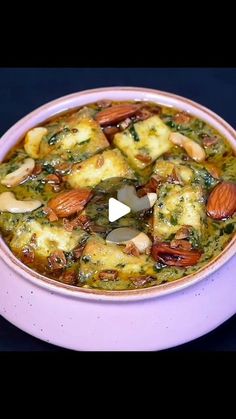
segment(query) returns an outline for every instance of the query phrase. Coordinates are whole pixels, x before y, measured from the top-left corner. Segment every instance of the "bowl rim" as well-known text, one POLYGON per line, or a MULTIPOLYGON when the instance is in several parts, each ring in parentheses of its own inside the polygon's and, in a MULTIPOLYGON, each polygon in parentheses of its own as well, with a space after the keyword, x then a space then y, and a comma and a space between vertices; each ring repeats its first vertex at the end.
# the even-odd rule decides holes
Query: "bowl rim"
MULTIPOLYGON (((178 292, 197 283, 204 279, 217 270, 229 260, 236 253, 236 232, 231 240, 219 255, 214 258, 207 264, 194 273, 176 280, 172 282, 141 289, 112 291, 106 290, 82 288, 64 284, 40 274, 32 270, 15 257, 2 238, 0 238, 0 257, 6 265, 11 268, 23 278, 38 286, 46 289, 52 293, 57 293, 65 295, 72 298, 79 298, 98 301, 104 300, 105 301, 121 302, 141 300, 159 297, 178 292)), ((6 142, 11 135, 16 134, 17 129, 21 128, 29 121, 35 117, 42 114, 50 109, 50 116, 41 120, 42 122, 49 118, 66 111, 83 105, 68 106, 74 99, 92 96, 99 93, 104 94, 108 93, 112 94, 124 92, 128 92, 132 94, 149 94, 154 97, 146 99, 135 98, 130 100, 150 100, 162 105, 162 102, 155 97, 160 96, 176 104, 177 109, 181 109, 181 104, 188 105, 193 108, 208 116, 211 120, 210 124, 215 123, 221 126, 226 133, 224 136, 230 142, 232 147, 236 149, 236 132, 232 126, 215 113, 202 105, 196 102, 181 96, 171 93, 154 89, 139 87, 116 86, 112 87, 104 87, 85 90, 66 95, 51 101, 37 108, 22 118, 8 129, 2 137, 1 142, 6 142), (63 104, 64 108, 54 113, 59 104, 63 104), (235 140, 235 148, 233 144, 235 140)), ((165 101, 164 105, 174 107, 175 105, 168 105, 165 101)), ((86 104, 93 103, 86 100, 86 104)), ((200 118, 204 120, 204 116, 200 118)))

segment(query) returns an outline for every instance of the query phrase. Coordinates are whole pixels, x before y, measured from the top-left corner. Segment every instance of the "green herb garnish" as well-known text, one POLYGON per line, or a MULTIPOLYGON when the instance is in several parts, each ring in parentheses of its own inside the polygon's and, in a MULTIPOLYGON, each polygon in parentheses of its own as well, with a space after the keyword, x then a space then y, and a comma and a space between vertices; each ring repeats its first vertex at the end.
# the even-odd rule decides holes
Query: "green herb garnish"
POLYGON ((46 164, 46 162, 43 166, 44 171, 45 171, 50 174, 53 174, 55 170, 54 171, 54 167, 50 164, 46 164))
POLYGON ((130 135, 131 134, 135 142, 136 140, 136 142, 140 141, 139 137, 135 129, 134 125, 130 125, 132 126, 129 128, 130 135))
POLYGON ((224 227, 224 232, 227 234, 231 234, 234 230, 234 224, 232 223, 229 224, 224 227))
POLYGON ((171 215, 170 221, 172 225, 177 225, 178 221, 177 222, 177 217, 175 215, 171 215))

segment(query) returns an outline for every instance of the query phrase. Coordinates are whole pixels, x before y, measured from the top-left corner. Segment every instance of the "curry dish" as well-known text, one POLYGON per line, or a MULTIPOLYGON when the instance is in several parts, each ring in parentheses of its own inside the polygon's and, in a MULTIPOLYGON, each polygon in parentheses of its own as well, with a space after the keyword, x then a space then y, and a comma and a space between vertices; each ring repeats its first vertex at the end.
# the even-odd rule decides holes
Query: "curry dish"
POLYGON ((206 123, 187 113, 174 109, 147 102, 113 102, 105 100, 59 115, 28 131, 0 165, 0 226, 1 234, 15 256, 32 269, 46 276, 69 285, 107 290, 123 290, 150 287, 173 281, 197 271, 218 255, 229 242, 234 234, 236 216, 236 160, 232 147, 218 132, 206 123), (109 221, 108 210, 110 198, 114 198, 131 208, 129 213, 113 222, 109 221))

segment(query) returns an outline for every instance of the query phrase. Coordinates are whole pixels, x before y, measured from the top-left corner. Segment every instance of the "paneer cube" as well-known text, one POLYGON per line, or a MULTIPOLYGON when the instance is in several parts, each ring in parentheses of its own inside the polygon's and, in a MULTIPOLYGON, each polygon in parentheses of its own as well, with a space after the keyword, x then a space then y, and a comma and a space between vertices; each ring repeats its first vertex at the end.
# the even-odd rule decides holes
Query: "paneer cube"
POLYGON ((158 159, 155 164, 153 172, 155 174, 166 180, 168 179, 168 177, 172 175, 174 170, 176 174, 180 179, 183 183, 190 183, 193 178, 194 174, 191 168, 187 166, 174 161, 168 161, 160 159, 161 160, 158 159))
POLYGON ((107 150, 100 154, 95 155, 84 161, 79 164, 79 167, 76 165, 72 172, 67 176, 67 180, 71 187, 73 188, 89 186, 96 186, 102 181, 106 179, 117 177, 131 179, 135 177, 133 172, 119 150, 115 149, 111 150, 107 150))
POLYGON ((52 160, 56 157, 53 156, 59 156, 62 160, 77 161, 83 160, 96 153, 103 150, 110 145, 98 123, 91 118, 80 118, 66 128, 62 129, 61 128, 54 134, 44 136, 40 145, 40 158, 47 157, 47 159, 52 160))
POLYGON ((84 279, 88 279, 99 274, 102 270, 113 269, 120 271, 121 277, 140 275, 144 272, 148 275, 155 275, 155 271, 153 269, 154 264, 147 255, 136 256, 125 254, 123 251, 124 246, 120 246, 115 244, 109 244, 100 238, 90 238, 87 242, 82 255, 80 265, 80 276, 84 279))
POLYGON ((114 144, 127 156, 130 163, 135 169, 142 169, 149 165, 161 155, 171 149, 173 145, 169 140, 170 130, 158 116, 153 116, 145 120, 137 122, 132 125, 122 132, 114 135, 114 144))
POLYGON ((38 257, 48 257, 53 251, 57 250, 61 250, 65 252, 68 252, 72 250, 78 245, 85 234, 84 230, 75 230, 71 232, 66 231, 62 226, 54 225, 47 222, 41 223, 35 220, 31 219, 26 222, 22 220, 14 231, 13 237, 10 243, 10 246, 13 251, 18 254, 26 247, 28 246, 33 238, 35 253, 38 257))
POLYGON ((202 191, 201 187, 197 186, 192 187, 188 185, 184 186, 172 184, 164 184, 159 190, 159 195, 154 207, 154 221, 153 226, 154 232, 154 236, 160 240, 167 240, 172 234, 177 232, 182 226, 192 226, 198 233, 200 237, 202 235, 205 215, 204 208, 202 191))

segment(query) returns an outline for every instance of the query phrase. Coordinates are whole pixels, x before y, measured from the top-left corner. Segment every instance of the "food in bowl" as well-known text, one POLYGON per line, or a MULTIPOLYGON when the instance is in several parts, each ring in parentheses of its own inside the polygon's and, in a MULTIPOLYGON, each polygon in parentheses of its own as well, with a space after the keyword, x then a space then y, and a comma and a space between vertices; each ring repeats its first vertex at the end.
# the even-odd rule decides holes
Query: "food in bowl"
POLYGON ((0 225, 1 233, 14 255, 33 270, 63 283, 79 287, 109 290, 125 290, 150 287, 173 281, 197 271, 218 255, 233 237, 235 226, 236 196, 236 160, 232 147, 215 129, 196 117, 176 109, 149 102, 115 102, 103 100, 59 115, 28 131, 23 139, 8 153, 0 167, 0 225), (109 221, 109 202, 112 197, 130 208, 129 213, 113 222, 109 221))

